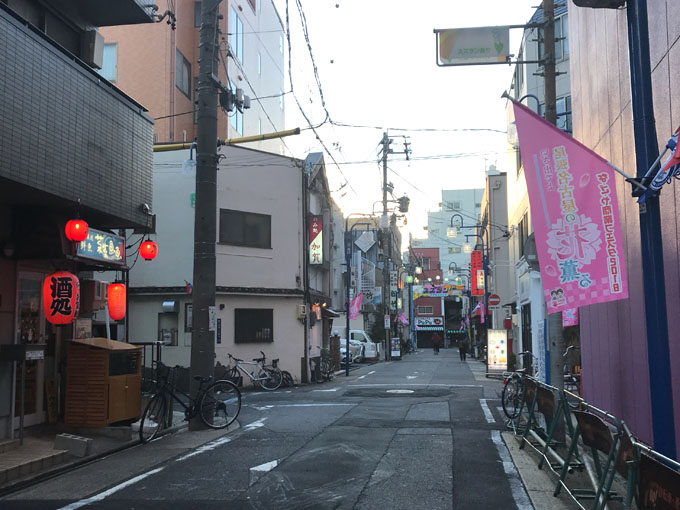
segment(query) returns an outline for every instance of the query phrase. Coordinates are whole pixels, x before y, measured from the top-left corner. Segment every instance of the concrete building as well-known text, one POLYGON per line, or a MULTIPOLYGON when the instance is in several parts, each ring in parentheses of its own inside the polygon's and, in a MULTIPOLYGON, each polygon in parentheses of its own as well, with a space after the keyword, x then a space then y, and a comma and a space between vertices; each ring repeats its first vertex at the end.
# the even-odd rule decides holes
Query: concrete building
MULTIPOLYGON (((323 156, 313 153, 304 161, 245 148, 230 146, 219 150, 224 157, 218 173, 218 222, 216 312, 216 362, 229 365, 228 353, 245 360, 259 356, 262 349, 269 359, 280 358, 280 368, 287 370, 298 380, 305 379, 308 359, 319 356, 321 347, 328 347, 329 320, 335 315, 330 306, 334 292, 331 271, 343 254, 335 249, 338 217, 327 187, 323 156), (320 220, 323 244, 314 252, 321 257, 315 260, 310 254, 308 243, 311 221, 320 220)), ((190 362, 191 344, 194 207, 195 173, 183 171, 176 163, 177 155, 156 152, 154 170, 154 211, 159 218, 155 238, 160 252, 154 263, 138 262, 130 271, 129 307, 130 337, 133 341, 163 341, 162 356, 164 364, 188 366, 190 362)), ((188 159, 189 150, 180 155, 188 159)))
MULTIPOLYGON (((148 30, 134 26, 110 27, 100 30, 105 39, 104 64, 101 74, 146 106, 154 120, 154 141, 158 143, 191 141, 196 138, 197 118, 194 112, 197 86, 201 13, 201 2, 160 0, 156 2, 159 14, 165 12, 170 2, 175 8, 176 24, 158 23, 148 30)), ((222 111, 218 111, 218 138, 227 139, 278 131, 284 129, 284 40, 283 25, 271 0, 224 0, 219 5, 219 63, 215 73, 221 82, 235 90, 239 88, 252 98, 251 108, 243 113, 236 111, 229 115, 222 111)), ((282 154, 284 147, 280 139, 250 143, 251 148, 282 154)))
MULTIPOLYGON (((537 356, 541 365, 540 372, 544 378, 546 372, 546 354, 545 327, 547 316, 533 234, 533 230, 525 177, 516 140, 509 140, 511 147, 507 174, 508 228, 512 235, 509 239, 509 259, 515 270, 514 288, 516 303, 513 317, 513 329, 511 335, 514 340, 513 352, 530 350, 537 356)), ((572 130, 571 99, 569 67, 570 60, 568 11, 565 3, 555 6, 555 36, 562 39, 556 43, 556 87, 558 126, 569 134, 572 130)), ((544 84, 541 64, 517 64, 510 86, 509 94, 516 100, 526 97, 522 102, 538 113, 544 114, 544 84)), ((525 29, 517 56, 519 61, 534 61, 542 57, 543 53, 541 28, 525 29)), ((512 136, 514 119, 511 102, 507 106, 509 132, 512 136)), ((542 9, 539 8, 529 22, 539 22, 542 18, 542 9)))
MULTIPOLYGON (((14 437, 23 412, 25 427, 55 419, 62 422, 66 396, 66 350, 72 339, 92 331, 91 313, 95 307, 95 295, 85 296, 85 287, 94 290, 93 274, 104 269, 126 269, 125 238, 116 234, 122 229, 145 229, 148 219, 141 204, 151 204, 153 123, 142 106, 95 72, 95 68, 102 65, 97 27, 120 24, 139 24, 140 32, 152 27, 153 11, 146 3, 132 0, 113 2, 11 0, 0 4, 0 77, 1 86, 0 103, 0 222, 0 438, 14 437), (82 293, 80 314, 75 322, 58 327, 45 319, 58 309, 44 307, 43 280, 60 269, 78 276, 82 293), (89 224, 90 234, 82 244, 68 241, 63 230, 66 222, 79 216, 89 224), (19 365, 11 360, 18 359, 24 347, 35 351, 26 367, 24 406, 21 410, 19 365)), ((74 296, 75 288, 71 283, 64 294, 74 296)))

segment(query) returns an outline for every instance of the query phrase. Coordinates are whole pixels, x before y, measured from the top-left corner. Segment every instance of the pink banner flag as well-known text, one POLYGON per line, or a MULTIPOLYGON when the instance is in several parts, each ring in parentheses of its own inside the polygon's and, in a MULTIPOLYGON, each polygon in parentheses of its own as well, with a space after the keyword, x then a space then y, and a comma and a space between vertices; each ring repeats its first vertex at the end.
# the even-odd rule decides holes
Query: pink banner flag
POLYGON ((607 161, 521 104, 513 103, 522 159, 527 185, 544 294, 550 313, 592 304, 627 298, 628 294, 624 255, 621 237, 614 171, 607 161))
POLYGON ((354 299, 353 298, 350 304, 349 317, 351 319, 355 319, 358 317, 361 305, 363 294, 361 291, 354 299))
POLYGON ((562 326, 565 327, 578 325, 578 308, 574 308, 572 309, 566 309, 562 311, 562 326))

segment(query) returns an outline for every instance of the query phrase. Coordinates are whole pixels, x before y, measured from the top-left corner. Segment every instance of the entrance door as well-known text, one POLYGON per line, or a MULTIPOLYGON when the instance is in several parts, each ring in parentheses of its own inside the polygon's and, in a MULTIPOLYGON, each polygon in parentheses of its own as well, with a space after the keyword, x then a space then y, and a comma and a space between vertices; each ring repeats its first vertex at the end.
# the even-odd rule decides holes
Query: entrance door
MULTIPOLYGON (((19 344, 37 344, 44 343, 45 325, 41 295, 43 278, 41 274, 35 273, 19 273, 17 289, 17 318, 15 342, 19 344)), ((43 401, 44 393, 44 360, 26 361, 24 400, 24 426, 29 426, 45 422, 45 414, 43 401)), ((21 365, 17 364, 15 391, 15 410, 14 427, 19 428, 21 408, 21 365)))

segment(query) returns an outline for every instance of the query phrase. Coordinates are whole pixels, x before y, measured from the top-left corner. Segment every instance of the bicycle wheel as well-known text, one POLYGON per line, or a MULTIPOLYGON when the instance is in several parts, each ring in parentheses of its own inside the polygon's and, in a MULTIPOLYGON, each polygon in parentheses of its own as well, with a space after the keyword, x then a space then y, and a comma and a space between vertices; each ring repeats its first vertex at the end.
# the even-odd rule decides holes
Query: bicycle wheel
POLYGON ((208 427, 218 429, 224 428, 231 424, 236 419, 240 412, 241 406, 241 394, 236 385, 229 381, 225 380, 218 380, 208 386, 201 396, 198 405, 201 419, 208 427))
POLYGON ((288 387, 292 387, 296 385, 293 378, 289 371, 282 371, 282 386, 288 387))
POLYGON ((282 376, 280 370, 267 367, 263 367, 258 376, 258 382, 261 387, 266 390, 271 391, 275 390, 281 386, 282 380, 282 376))
POLYGON ((156 393, 148 403, 141 418, 139 432, 140 439, 142 443, 147 443, 157 436, 160 431, 167 426, 167 414, 169 406, 166 397, 164 393, 156 393))
POLYGON ((332 362, 330 358, 322 359, 321 365, 321 369, 323 377, 327 380, 332 380, 334 376, 334 372, 332 362))
POLYGON ((524 398, 524 387, 523 382, 518 376, 511 376, 506 382, 502 392, 502 406, 505 414, 510 420, 516 419, 520 412, 524 398))

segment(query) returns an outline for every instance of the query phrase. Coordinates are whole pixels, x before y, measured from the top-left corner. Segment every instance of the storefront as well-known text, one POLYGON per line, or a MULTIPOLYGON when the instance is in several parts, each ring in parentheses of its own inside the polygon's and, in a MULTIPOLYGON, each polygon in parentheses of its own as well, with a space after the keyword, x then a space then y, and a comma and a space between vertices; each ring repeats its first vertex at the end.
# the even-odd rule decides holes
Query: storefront
POLYGON ((434 346, 432 338, 436 334, 438 335, 442 346, 443 346, 444 331, 444 317, 440 316, 435 317, 415 317, 415 328, 418 348, 431 348, 434 346))

